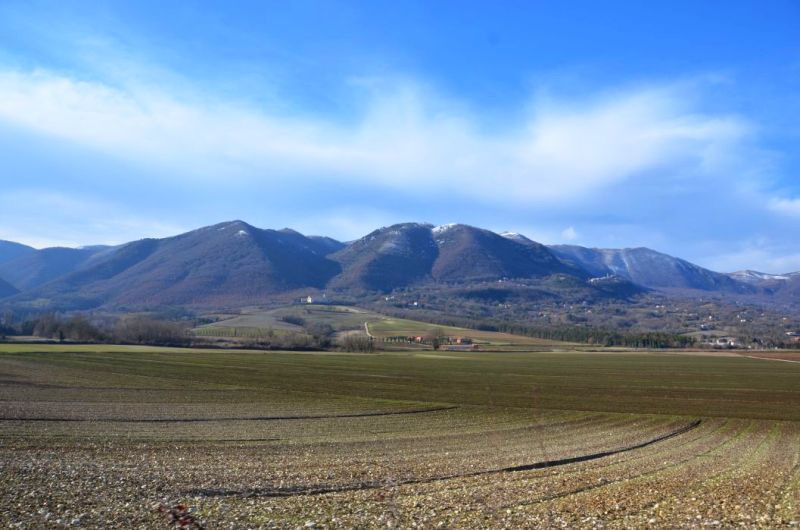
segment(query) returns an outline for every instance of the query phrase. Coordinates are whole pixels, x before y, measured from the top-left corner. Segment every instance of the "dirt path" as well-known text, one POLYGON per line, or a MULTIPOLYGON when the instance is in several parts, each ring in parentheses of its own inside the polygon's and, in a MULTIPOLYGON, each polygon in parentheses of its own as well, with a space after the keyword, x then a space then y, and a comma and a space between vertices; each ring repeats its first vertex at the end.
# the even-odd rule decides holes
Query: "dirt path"
POLYGON ((794 363, 800 364, 800 361, 796 360, 784 359, 780 358, 768 357, 764 357, 744 355, 739 355, 742 357, 753 359, 763 360, 770 361, 776 361, 794 363))

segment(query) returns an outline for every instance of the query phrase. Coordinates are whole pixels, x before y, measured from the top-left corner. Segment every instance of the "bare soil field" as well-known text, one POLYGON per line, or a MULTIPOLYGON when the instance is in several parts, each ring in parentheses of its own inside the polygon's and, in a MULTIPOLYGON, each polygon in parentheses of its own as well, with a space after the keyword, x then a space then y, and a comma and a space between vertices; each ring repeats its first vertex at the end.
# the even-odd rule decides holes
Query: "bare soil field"
POLYGON ((400 352, 371 355, 142 348, 107 346, 0 345, 0 528, 720 528, 796 528, 800 522, 800 365, 739 357, 706 357, 658 353, 470 353, 400 352))

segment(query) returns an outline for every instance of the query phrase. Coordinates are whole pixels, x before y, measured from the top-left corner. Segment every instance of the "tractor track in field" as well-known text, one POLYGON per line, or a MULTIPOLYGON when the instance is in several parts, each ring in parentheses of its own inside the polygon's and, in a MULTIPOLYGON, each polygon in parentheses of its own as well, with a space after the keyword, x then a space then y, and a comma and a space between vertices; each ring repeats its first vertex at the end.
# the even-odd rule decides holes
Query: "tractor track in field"
POLYGON ((185 491, 184 494, 199 497, 289 497, 305 495, 320 495, 334 493, 358 491, 419 484, 426 484, 448 480, 463 478, 468 478, 501 473, 510 473, 555 467, 594 460, 639 449, 673 438, 697 428, 703 421, 698 419, 680 428, 642 442, 615 449, 560 459, 542 461, 526 464, 471 472, 437 476, 421 479, 408 479, 389 482, 363 482, 351 484, 333 485, 316 485, 285 488, 259 488, 239 490, 217 489, 198 489, 185 491))
MULTIPOLYGON (((586 485, 570 491, 556 494, 544 499, 538 499, 527 502, 505 505, 501 505, 500 508, 508 508, 514 506, 521 506, 537 504, 589 490, 594 488, 598 488, 626 480, 627 479, 617 479, 619 480, 607 481, 600 484, 586 485)), ((632 464, 638 461, 652 459, 653 455, 648 455, 634 454, 621 459, 600 464, 600 462, 591 468, 586 468, 594 471, 598 471, 632 464)), ((677 443, 668 450, 673 451, 684 448, 705 440, 718 433, 725 426, 722 424, 694 438, 691 438, 677 443)), ((668 469, 689 461, 698 458, 698 455, 694 454, 689 457, 658 468, 659 470, 668 469)), ((526 477, 526 480, 536 479, 541 480, 551 478, 559 472, 554 469, 552 472, 534 477, 526 477)), ((654 470, 650 470, 632 478, 639 478, 646 475, 651 474, 654 470)), ((667 449, 661 449, 656 454, 661 454, 667 449)))
POLYGON ((244 417, 215 417, 175 418, 144 418, 131 419, 117 418, 100 418, 96 419, 84 418, 27 417, 0 418, 0 422, 14 421, 19 422, 76 422, 99 423, 180 423, 205 422, 265 421, 307 420, 324 419, 339 419, 388 416, 421 414, 454 410, 460 408, 457 406, 450 406, 446 407, 439 407, 394 411, 336 414, 302 415, 244 417))
MULTIPOLYGON (((501 509, 508 508, 515 506, 530 506, 579 495, 625 483, 627 483, 658 475, 667 470, 674 470, 679 469, 700 458, 705 458, 712 452, 733 442, 741 433, 724 441, 717 446, 703 453, 691 455, 671 463, 660 466, 632 475, 609 480, 603 480, 598 483, 588 484, 531 500, 531 501, 500 506, 501 509)), ((708 478, 713 479, 719 476, 730 472, 731 468, 727 468, 715 473, 708 478)), ((623 464, 629 463, 627 460, 620 463, 623 464)))

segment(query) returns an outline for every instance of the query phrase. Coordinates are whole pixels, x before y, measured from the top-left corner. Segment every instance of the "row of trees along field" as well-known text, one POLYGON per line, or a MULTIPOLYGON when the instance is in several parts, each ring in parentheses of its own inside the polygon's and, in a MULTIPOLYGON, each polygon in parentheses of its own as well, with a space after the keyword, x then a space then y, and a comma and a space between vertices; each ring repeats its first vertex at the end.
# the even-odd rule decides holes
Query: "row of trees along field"
MULTIPOLYGON (((0 319, 0 338, 18 335, 33 336, 60 341, 81 342, 138 344, 169 346, 186 346, 194 344, 206 346, 215 344, 214 335, 208 337, 192 335, 190 321, 177 321, 140 315, 126 315, 118 318, 102 317, 88 318, 82 315, 63 316, 51 313, 17 320, 11 315, 3 315, 0 319)), ((237 339, 234 345, 240 347, 264 349, 317 350, 340 346, 350 347, 350 343, 344 344, 334 344, 333 338, 335 331, 329 324, 297 319, 290 322, 302 327, 302 330, 277 333, 270 332, 258 337, 238 337, 235 332, 229 336, 237 339)), ((292 317, 286 317, 287 323, 292 317)))
MULTIPOLYGON (((62 341, 168 345, 189 345, 198 339, 189 333, 189 323, 157 319, 141 315, 128 315, 110 320, 93 321, 82 315, 63 317, 52 313, 16 322, 6 315, 0 321, 0 338, 17 335, 30 335, 62 341)), ((537 327, 511 322, 478 320, 462 317, 432 314, 424 314, 424 319, 428 323, 488 331, 505 332, 542 339, 610 346, 649 348, 685 348, 697 345, 693 337, 661 332, 623 332, 614 330, 573 326, 551 327, 537 327)), ((346 335, 336 344, 333 339, 334 331, 329 325, 306 321, 298 317, 285 317, 286 321, 303 327, 303 331, 277 334, 267 337, 243 341, 240 346, 264 349, 317 349, 340 348, 350 351, 372 351, 375 345, 364 337, 346 335)), ((763 348, 800 348, 800 343, 784 340, 756 341, 752 342, 763 348)), ((423 316, 419 311, 396 310, 389 312, 395 317, 419 319, 423 316)))
POLYGON ((140 315, 128 315, 113 320, 105 319, 96 322, 83 315, 73 315, 65 317, 54 314, 46 314, 18 322, 10 322, 6 318, 0 331, 0 335, 8 336, 19 335, 29 335, 62 341, 168 345, 187 345, 189 341, 186 324, 156 319, 140 315))

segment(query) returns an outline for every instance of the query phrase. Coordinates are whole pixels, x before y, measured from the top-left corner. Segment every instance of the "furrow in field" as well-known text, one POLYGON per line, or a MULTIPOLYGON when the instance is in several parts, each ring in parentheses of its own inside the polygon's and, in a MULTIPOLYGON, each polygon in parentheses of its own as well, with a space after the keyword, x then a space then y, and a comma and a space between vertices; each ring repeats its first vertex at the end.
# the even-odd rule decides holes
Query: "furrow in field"
MULTIPOLYGON (((548 510, 553 509, 561 513, 570 514, 577 514, 597 520, 610 519, 624 521, 626 516, 639 513, 677 492, 685 491, 710 477, 725 473, 731 464, 731 459, 718 455, 714 456, 715 452, 722 451, 724 455, 736 455, 732 461, 745 463, 757 450, 763 442, 763 437, 749 435, 749 429, 744 429, 733 438, 723 443, 712 451, 642 472, 631 470, 620 478, 595 487, 582 490, 570 495, 564 495, 535 509, 548 510)), ((645 519, 653 518, 648 515, 645 519)))
POLYGON ((419 414, 446 411, 457 409, 457 406, 392 411, 311 415, 279 416, 233 417, 155 418, 124 419, 120 418, 65 418, 43 417, 22 417, 0 418, 0 422, 5 421, 46 422, 90 422, 95 423, 99 422, 128 423, 176 423, 209 422, 252 421, 314 420, 319 419, 338 419, 419 414))
MULTIPOLYGON (((370 511, 379 510, 390 500, 397 515, 397 525, 404 528, 411 525, 412 519, 404 519, 404 514, 417 514, 422 506, 436 506, 436 518, 444 521, 445 527, 462 527, 477 520, 486 520, 479 526, 492 527, 494 518, 516 513, 524 502, 539 501, 539 505, 546 506, 548 497, 571 492, 576 489, 606 483, 610 480, 624 480, 625 474, 638 468, 635 463, 624 465, 620 462, 610 467, 596 467, 599 463, 618 458, 610 458, 540 470, 466 477, 435 483, 410 484, 376 490, 336 493, 315 497, 314 502, 321 512, 335 513, 339 505, 355 503, 370 511)), ((651 455, 651 464, 656 465, 669 458, 662 450, 672 446, 685 447, 683 437, 692 437, 692 442, 683 451, 692 456, 724 443, 731 435, 718 425, 704 426, 667 441, 625 454, 626 457, 643 453, 660 452, 659 458, 651 455)), ((280 499, 263 499, 276 515, 294 513, 308 502, 302 495, 280 499)), ((341 526, 354 525, 356 520, 341 519, 341 526)), ((214 503, 213 499, 198 499, 198 503, 214 503)), ((519 526, 530 526, 531 522, 520 522, 519 526)), ((722 425, 737 430, 736 426, 722 425)), ((553 526, 543 522, 542 526, 553 526)))
POLYGON ((794 425, 777 422, 770 431, 765 441, 743 462, 737 464, 729 454, 721 457, 732 462, 726 472, 710 477, 691 487, 683 497, 690 498, 692 502, 686 502, 677 497, 664 505, 663 510, 659 515, 663 518, 673 518, 687 513, 696 519, 707 523, 716 521, 725 526, 738 525, 775 528, 787 525, 800 514, 795 511, 792 515, 789 504, 783 499, 787 485, 792 478, 794 458, 800 445, 800 439, 794 425))
MULTIPOLYGON (((465 474, 440 476, 423 479, 409 479, 389 485, 397 486, 426 483, 500 473, 509 473, 560 466, 597 459, 642 448, 680 435, 699 426, 701 420, 696 420, 676 430, 636 444, 600 452, 497 469, 484 470, 465 474)), ((236 496, 255 497, 279 497, 299 495, 313 495, 329 493, 375 489, 386 487, 387 483, 379 482, 332 486, 319 485, 303 487, 245 490, 241 491, 220 489, 214 490, 191 490, 186 493, 190 495, 214 497, 236 496)))
MULTIPOLYGON (((602 422, 573 429, 567 425, 554 430, 546 426, 525 431, 514 428, 509 437, 505 431, 488 432, 481 430, 431 437, 424 431, 420 437, 399 438, 397 434, 409 435, 406 431, 418 427, 403 420, 378 439, 330 443, 303 443, 289 442, 261 448, 257 446, 240 446, 235 449, 243 456, 237 461, 234 476, 251 478, 247 480, 222 481, 230 489, 272 488, 279 481, 287 485, 321 483, 332 485, 382 481, 392 483, 408 479, 416 479, 442 475, 462 474, 490 468, 506 467, 524 462, 544 460, 587 452, 625 445, 660 435, 679 423, 650 416, 642 420, 620 415, 607 415, 602 422), (541 438, 548 449, 542 452, 539 442, 541 438)), ((228 458, 218 459, 212 455, 205 463, 209 474, 226 477, 231 466, 228 458)), ((458 430, 437 420, 437 430, 458 430)), ((285 435, 297 441, 300 432, 296 430, 285 435)), ((497 428, 492 421, 481 428, 497 428)), ((467 416, 465 420, 476 421, 467 416)), ((419 416, 414 422, 422 421, 419 416)))
MULTIPOLYGON (((590 461, 553 470, 541 470, 522 473, 506 481, 517 481, 530 486, 533 481, 540 481, 549 487, 553 485, 549 482, 558 479, 565 487, 572 483, 577 483, 573 490, 566 491, 567 495, 598 485, 605 485, 610 479, 604 476, 599 483, 593 480, 594 475, 620 474, 627 471, 634 465, 641 468, 643 462, 662 462, 665 457, 674 459, 668 465, 675 465, 675 458, 687 460, 695 457, 696 453, 702 449, 722 443, 728 438, 727 434, 732 428, 729 423, 716 420, 705 420, 702 427, 686 433, 667 444, 660 444, 653 446, 646 451, 638 451, 619 454, 605 459, 590 461), (583 476, 591 477, 585 482, 583 476), (569 477, 569 482, 564 478, 569 477)), ((473 484, 472 488, 481 489, 483 484, 473 484)), ((458 489, 462 487, 456 482, 451 489, 458 489)), ((520 504, 516 502, 507 506, 503 505, 504 508, 520 504)), ((439 491, 445 491, 449 488, 443 487, 439 491)))

